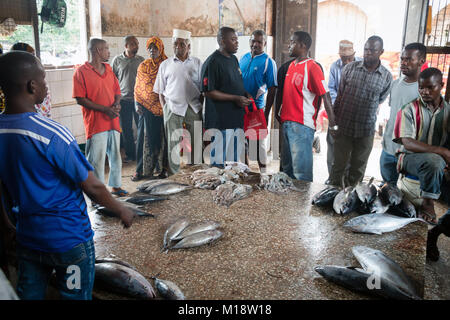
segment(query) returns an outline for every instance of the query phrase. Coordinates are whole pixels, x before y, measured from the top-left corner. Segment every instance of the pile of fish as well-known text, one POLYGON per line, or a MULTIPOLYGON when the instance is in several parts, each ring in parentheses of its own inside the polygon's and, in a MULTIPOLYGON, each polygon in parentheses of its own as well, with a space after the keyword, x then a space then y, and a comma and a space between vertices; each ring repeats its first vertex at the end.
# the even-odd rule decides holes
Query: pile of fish
POLYGON ((143 183, 138 186, 137 189, 142 192, 155 196, 166 196, 178 193, 193 188, 189 185, 177 182, 167 179, 160 179, 158 180, 151 180, 143 183))
POLYGON ((391 259, 382 252, 374 249, 362 246, 354 246, 352 251, 362 268, 338 266, 333 265, 321 266, 317 266, 314 270, 326 279, 330 281, 354 291, 378 296, 389 299, 407 300, 412 299, 417 300, 421 299, 412 281, 397 263, 391 259))
POLYGON ((213 191, 213 199, 215 203, 229 207, 233 202, 240 200, 249 196, 252 191, 252 186, 245 184, 239 184, 229 181, 226 182, 226 183, 219 186, 213 191))
MULTIPOLYGON (((144 206, 140 206, 129 202, 123 201, 122 204, 131 210, 136 216, 143 217, 156 217, 152 214, 142 210, 144 206)), ((117 215, 111 210, 103 206, 98 206, 94 211, 94 213, 105 216, 110 217, 117 217, 117 215)))
POLYGON ((170 249, 180 249, 196 247, 211 243, 219 238, 224 234, 219 230, 216 229, 220 227, 220 223, 208 220, 195 223, 191 223, 187 218, 181 218, 173 223, 165 232, 163 242, 163 246, 162 250, 168 251, 170 249))
MULTIPOLYGON (((139 299, 154 299, 156 296, 155 292, 150 282, 131 265, 123 261, 113 258, 103 258, 95 260, 95 279, 94 286, 116 293, 139 299)), ((160 296, 166 299, 173 300, 184 300, 185 298, 184 294, 176 284, 170 281, 152 277, 155 283, 155 286, 160 296)))
POLYGON ((215 190, 218 186, 227 182, 227 181, 238 182, 240 178, 245 178, 250 170, 246 165, 241 163, 235 162, 226 162, 225 168, 221 169, 216 167, 212 167, 207 169, 201 169, 197 170, 192 173, 191 178, 193 185, 197 188, 215 190))
POLYGON ((343 182, 342 190, 335 187, 328 187, 316 194, 312 200, 313 204, 319 206, 332 206, 336 213, 345 215, 351 212, 356 211, 363 214, 368 213, 390 213, 399 216, 409 218, 416 218, 416 211, 414 205, 404 197, 401 191, 394 185, 387 183, 383 185, 380 189, 373 183, 373 176, 368 183, 362 182, 358 183, 355 187, 345 187, 343 182))
POLYGON ((297 190, 291 178, 286 174, 282 172, 279 172, 272 175, 265 174, 261 174, 261 178, 259 186, 261 188, 268 191, 279 194, 288 192, 290 190, 297 190))

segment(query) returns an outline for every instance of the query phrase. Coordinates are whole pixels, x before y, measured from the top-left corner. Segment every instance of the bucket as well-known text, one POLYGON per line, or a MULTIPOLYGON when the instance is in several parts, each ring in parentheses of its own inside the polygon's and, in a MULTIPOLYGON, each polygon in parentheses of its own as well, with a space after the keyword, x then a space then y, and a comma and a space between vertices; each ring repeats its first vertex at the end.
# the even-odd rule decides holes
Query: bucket
POLYGON ((423 199, 421 198, 420 181, 409 178, 403 175, 401 175, 398 183, 398 187, 402 192, 405 198, 412 202, 415 207, 420 207, 422 204, 423 199))

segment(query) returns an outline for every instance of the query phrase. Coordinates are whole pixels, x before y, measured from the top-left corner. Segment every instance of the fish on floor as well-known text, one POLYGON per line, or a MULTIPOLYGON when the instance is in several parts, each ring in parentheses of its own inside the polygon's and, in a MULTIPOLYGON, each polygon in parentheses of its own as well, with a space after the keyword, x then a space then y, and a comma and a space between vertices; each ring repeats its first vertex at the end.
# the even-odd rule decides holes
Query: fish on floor
POLYGON ((376 187, 373 183, 374 179, 374 177, 372 177, 369 181, 368 183, 360 182, 356 185, 355 190, 358 196, 359 200, 363 203, 369 204, 370 203, 374 200, 377 195, 378 191, 376 187))
POLYGON ((333 204, 334 199, 336 196, 340 191, 338 188, 331 186, 324 189, 313 196, 312 200, 312 204, 322 207, 328 206, 332 206, 333 204))
POLYGON ((389 183, 386 183, 381 187, 380 192, 380 197, 385 203, 389 203, 394 206, 399 205, 401 202, 403 198, 403 194, 402 193, 398 188, 398 187, 393 184, 389 183))
POLYGON ((180 240, 186 237, 194 234, 197 233, 210 230, 214 230, 220 227, 220 223, 218 222, 206 220, 207 221, 203 221, 191 224, 188 226, 181 232, 176 236, 172 238, 173 241, 180 240))
POLYGON ((211 243, 220 238, 223 234, 221 231, 217 230, 206 230, 208 231, 204 231, 189 235, 184 238, 176 244, 169 249, 180 249, 196 247, 211 243))
POLYGON ((416 218, 417 216, 417 212, 415 207, 408 199, 404 198, 403 198, 401 203, 399 205, 395 206, 391 206, 388 212, 394 215, 401 216, 399 217, 416 218))
POLYGON ((154 185, 152 185, 146 188, 143 192, 147 193, 154 196, 164 196, 171 195, 179 193, 183 191, 192 189, 192 186, 185 184, 172 181, 166 179, 167 181, 154 185))
MULTIPOLYGON (((131 210, 136 216, 145 217, 154 217, 156 216, 152 214, 142 210, 142 206, 138 206, 128 202, 122 202, 122 204, 131 210)), ((98 206, 96 210, 94 210, 95 213, 101 215, 109 217, 117 217, 116 213, 108 208, 107 208, 103 206, 98 206)))
POLYGON ((160 201, 166 200, 170 199, 166 197, 161 197, 146 195, 142 195, 144 196, 135 196, 123 198, 119 198, 119 201, 128 202, 137 205, 146 205, 144 204, 160 201))
POLYGON ((165 232, 163 240, 163 245, 162 252, 163 250, 167 250, 170 248, 171 244, 175 237, 176 237, 190 224, 189 220, 186 218, 181 218, 176 221, 170 226, 169 226, 165 232))
POLYGON ((153 288, 149 281, 137 271, 122 264, 110 262, 95 263, 95 276, 94 285, 100 287, 104 288, 113 292, 140 299, 155 299, 155 293, 153 288))
POLYGON ((376 234, 380 235, 387 232, 391 232, 399 229, 409 224, 418 221, 426 222, 422 219, 418 218, 403 218, 384 213, 384 214, 375 213, 377 214, 367 214, 356 217, 351 219, 344 223, 344 227, 350 228, 353 232, 363 233, 376 234))
POLYGON ((167 280, 160 279, 156 277, 151 277, 154 279, 155 285, 156 288, 159 294, 164 298, 170 300, 185 300, 185 298, 184 294, 181 290, 174 282, 167 280))

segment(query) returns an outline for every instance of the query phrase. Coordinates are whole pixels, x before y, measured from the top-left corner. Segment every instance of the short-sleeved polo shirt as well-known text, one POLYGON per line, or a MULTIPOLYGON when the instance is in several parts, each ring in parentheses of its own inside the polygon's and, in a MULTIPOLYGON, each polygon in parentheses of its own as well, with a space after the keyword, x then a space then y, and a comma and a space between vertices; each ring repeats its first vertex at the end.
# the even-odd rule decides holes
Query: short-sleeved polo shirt
MULTIPOLYGON (((115 96, 121 94, 118 80, 111 68, 108 64, 104 63, 105 71, 101 76, 90 63, 86 62, 85 64, 77 68, 73 76, 73 98, 86 98, 97 104, 102 105, 107 107, 111 107, 115 100, 115 96)), ((86 135, 86 139, 90 139, 95 134, 111 130, 115 130, 121 132, 120 126, 119 117, 112 119, 107 115, 101 112, 90 109, 82 106, 82 112, 86 135)))
MULTIPOLYGON (((213 54, 208 57, 202 67, 202 92, 206 92, 216 90, 229 94, 241 96, 245 96, 245 90, 243 82, 242 75, 237 58, 233 54, 229 57, 222 54, 217 49, 213 54)), ((215 128, 221 130, 230 129, 243 128, 244 124, 244 109, 240 107, 232 101, 217 101, 206 97, 205 110, 205 125, 206 129, 215 128)))

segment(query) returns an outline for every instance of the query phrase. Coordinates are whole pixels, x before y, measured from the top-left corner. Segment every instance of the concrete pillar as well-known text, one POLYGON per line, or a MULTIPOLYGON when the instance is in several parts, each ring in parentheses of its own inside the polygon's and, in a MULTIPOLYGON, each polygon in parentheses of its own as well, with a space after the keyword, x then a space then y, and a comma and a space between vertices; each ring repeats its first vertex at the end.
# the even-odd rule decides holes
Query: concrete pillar
POLYGON ((428 8, 428 0, 408 0, 407 2, 406 9, 404 29, 402 47, 409 43, 415 42, 419 42, 424 43, 426 27, 427 16, 428 8))

